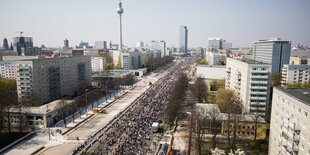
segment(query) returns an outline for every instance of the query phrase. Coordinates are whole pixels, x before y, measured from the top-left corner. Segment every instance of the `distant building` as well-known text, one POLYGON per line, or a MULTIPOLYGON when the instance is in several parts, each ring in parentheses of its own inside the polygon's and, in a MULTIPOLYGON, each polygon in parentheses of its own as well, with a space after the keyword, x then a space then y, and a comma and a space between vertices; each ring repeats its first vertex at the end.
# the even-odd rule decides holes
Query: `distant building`
POLYGON ((105 67, 105 58, 103 57, 91 57, 91 68, 92 72, 103 71, 103 70, 105 67))
POLYGON ((24 56, 31 56, 42 55, 42 49, 38 47, 30 47, 26 48, 22 47, 21 50, 21 55, 24 56))
POLYGON ((134 52, 122 52, 122 56, 121 59, 122 63, 122 67, 124 70, 128 70, 137 69, 141 68, 143 64, 143 57, 141 52, 136 51, 134 52))
POLYGON ((180 34, 179 38, 180 36, 179 41, 179 52, 185 54, 183 55, 187 55, 188 53, 188 31, 187 26, 181 26, 179 32, 180 33, 179 36, 180 34))
POLYGON ((69 40, 65 39, 64 42, 64 49, 69 49, 70 48, 69 45, 69 40))
POLYGON ((100 50, 98 49, 107 50, 107 42, 105 41, 96 41, 95 44, 94 48, 100 50))
POLYGON ((26 37, 20 36, 22 37, 17 37, 13 38, 13 48, 15 52, 17 52, 18 55, 22 55, 22 48, 26 49, 28 48, 32 48, 33 46, 33 41, 32 37, 26 37))
POLYGON ((24 98, 26 93, 34 91, 39 94, 42 103, 50 102, 59 99, 63 96, 73 96, 78 87, 81 82, 91 83, 91 61, 90 57, 82 56, 80 57, 56 58, 42 59, 26 60, 16 61, 17 73, 17 90, 19 99, 24 98))
POLYGON ((310 143, 309 145, 310 132, 309 128, 310 124, 310 88, 273 88, 272 106, 271 115, 270 130, 269 145, 268 154, 271 155, 279 154, 283 155, 288 154, 301 155, 305 155, 310 153, 310 143))
POLYGON ((222 40, 222 49, 226 49, 224 50, 232 48, 232 43, 230 42, 225 41, 227 40, 222 40))
POLYGON ((9 47, 8 42, 6 38, 4 38, 3 43, 3 49, 5 50, 9 50, 9 47))
POLYGON ((206 54, 206 60, 208 61, 209 65, 220 65, 220 56, 218 52, 207 51, 206 54))
POLYGON ((5 78, 16 79, 16 65, 14 61, 0 61, 0 78, 5 78))
POLYGON ((231 58, 227 58, 227 63, 226 67, 227 71, 225 88, 231 89, 235 91, 235 93, 239 94, 243 107, 246 112, 254 112, 261 113, 262 117, 267 118, 268 113, 269 109, 269 100, 270 86, 269 82, 271 69, 271 65, 253 61, 254 60, 240 60, 231 58))
POLYGON ((265 63, 273 65, 272 66, 271 74, 272 72, 272 74, 281 72, 284 64, 289 64, 290 58, 291 46, 291 42, 289 41, 282 41, 282 40, 278 38, 273 38, 275 39, 264 40, 260 40, 253 43, 254 46, 253 51, 253 60, 256 61, 265 63))
POLYGON ((82 40, 78 46, 77 45, 74 47, 79 48, 93 48, 91 45, 90 47, 88 42, 83 42, 82 40))
POLYGON ((199 57, 205 56, 206 52, 204 48, 200 47, 196 48, 196 56, 199 57))
POLYGON ((282 86, 286 86, 288 84, 297 82, 300 83, 309 83, 310 75, 310 65, 287 65, 287 64, 283 66, 282 73, 282 80, 281 82, 282 86))
POLYGON ((290 56, 297 57, 305 57, 310 58, 310 49, 305 49, 307 50, 292 50, 290 56))
POLYGON ((307 65, 307 57, 299 57, 291 56, 290 59, 290 63, 288 64, 293 65, 307 65))
POLYGON ((142 48, 145 47, 144 42, 142 41, 138 41, 136 44, 137 49, 138 48, 142 48))
POLYGON ((208 41, 208 50, 212 51, 216 51, 217 50, 222 49, 222 39, 220 38, 209 38, 208 41))
POLYGON ((166 56, 166 42, 164 41, 151 41, 150 48, 152 50, 159 50, 161 54, 161 58, 162 57, 166 56))

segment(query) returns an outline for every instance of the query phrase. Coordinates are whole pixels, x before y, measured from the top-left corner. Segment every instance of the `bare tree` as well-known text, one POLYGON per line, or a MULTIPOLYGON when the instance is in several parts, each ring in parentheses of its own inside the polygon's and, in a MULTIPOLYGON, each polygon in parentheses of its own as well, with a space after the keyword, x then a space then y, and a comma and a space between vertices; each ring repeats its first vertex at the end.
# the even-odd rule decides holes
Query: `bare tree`
POLYGON ((211 120, 211 132, 213 136, 212 135, 212 140, 213 148, 216 148, 216 137, 219 132, 218 131, 219 124, 219 120, 218 120, 220 115, 220 111, 214 107, 212 109, 207 112, 210 120, 211 120))
POLYGON ((198 154, 201 155, 202 153, 202 145, 204 142, 203 138, 206 133, 207 120, 207 116, 203 114, 199 113, 194 113, 193 121, 194 125, 193 123, 194 129, 193 127, 194 138, 194 142, 196 147, 198 151, 198 154))
POLYGON ((250 114, 252 122, 254 123, 254 139, 252 140, 256 141, 257 140, 257 136, 258 134, 257 130, 259 126, 260 120, 263 115, 262 113, 259 113, 258 109, 259 111, 258 107, 254 107, 256 108, 255 111, 251 111, 251 114, 250 114))
POLYGON ((60 100, 59 101, 57 107, 58 114, 59 114, 64 123, 64 127, 66 128, 67 127, 66 124, 66 117, 68 113, 68 107, 66 101, 67 100, 62 99, 60 100))

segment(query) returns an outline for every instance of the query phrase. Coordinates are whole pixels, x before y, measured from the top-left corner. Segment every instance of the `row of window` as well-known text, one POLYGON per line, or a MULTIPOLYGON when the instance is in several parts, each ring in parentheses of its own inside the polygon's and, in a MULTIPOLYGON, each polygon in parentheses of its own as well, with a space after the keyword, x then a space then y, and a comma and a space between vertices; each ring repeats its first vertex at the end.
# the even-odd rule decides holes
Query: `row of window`
POLYGON ((251 84, 251 86, 256 86, 263 87, 267 87, 267 84, 251 84))

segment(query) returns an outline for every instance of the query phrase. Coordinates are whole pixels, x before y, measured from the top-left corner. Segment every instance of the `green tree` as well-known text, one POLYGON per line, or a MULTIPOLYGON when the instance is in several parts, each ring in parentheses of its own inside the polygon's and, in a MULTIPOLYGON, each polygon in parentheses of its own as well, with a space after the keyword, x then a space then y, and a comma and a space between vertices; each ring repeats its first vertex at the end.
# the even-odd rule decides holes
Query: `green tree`
POLYGON ((218 91, 220 89, 224 89, 225 87, 225 79, 213 79, 210 84, 211 88, 211 91, 218 91))
POLYGON ((274 73, 276 74, 272 74, 271 77, 271 86, 274 87, 281 86, 282 74, 280 73, 274 73))
POLYGON ((0 116, 1 128, 2 130, 4 126, 8 127, 9 134, 10 132, 11 134, 11 123, 10 119, 13 113, 13 107, 17 106, 18 101, 17 98, 17 91, 16 80, 12 79, 6 79, 0 78, 0 98, 1 102, 0 107, 1 111, 0 116), (6 121, 6 126, 5 124, 6 121))
POLYGON ((203 102, 207 95, 207 85, 205 83, 204 79, 200 77, 198 77, 195 82, 192 88, 194 89, 192 90, 194 95, 197 99, 200 102, 198 103, 203 103, 203 102))
POLYGON ((112 63, 106 63, 105 68, 105 70, 112 70, 113 68, 113 67, 112 63))
MULTIPOLYGON (((227 113, 228 115, 226 124, 228 131, 232 130, 231 129, 230 125, 231 119, 231 114, 238 113, 240 113, 240 111, 236 109, 239 108, 239 104, 236 104, 240 101, 238 97, 234 92, 233 90, 229 89, 220 89, 216 95, 216 101, 218 105, 222 112, 227 113)), ((231 132, 227 132, 227 138, 229 144, 230 142, 230 133, 231 132)))
POLYGON ((199 65, 200 64, 208 65, 208 61, 204 59, 203 59, 199 61, 199 65))

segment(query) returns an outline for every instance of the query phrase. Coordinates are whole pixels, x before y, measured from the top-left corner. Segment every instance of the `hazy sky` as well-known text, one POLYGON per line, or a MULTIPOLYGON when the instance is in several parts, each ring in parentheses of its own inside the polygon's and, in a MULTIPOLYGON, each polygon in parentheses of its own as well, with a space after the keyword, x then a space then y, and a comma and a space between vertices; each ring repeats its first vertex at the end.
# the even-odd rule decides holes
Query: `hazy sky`
MULTIPOLYGON (((137 41, 144 41, 148 43, 152 40, 165 40, 169 46, 179 46, 179 26, 186 25, 189 31, 189 47, 207 46, 208 37, 220 37, 233 42, 233 47, 248 46, 252 46, 252 42, 258 39, 264 39, 272 37, 280 37, 286 40, 291 40, 294 46, 299 43, 310 46, 310 0, 123 0, 123 6, 124 10, 123 19, 123 43, 130 46, 135 46, 137 41)), ((35 45, 58 46, 63 46, 63 39, 68 38, 71 46, 78 44, 81 40, 86 41, 93 45, 96 40, 112 40, 113 44, 118 42, 118 15, 116 12, 118 0, 0 0, 0 45, 5 36, 10 42, 14 36, 18 36, 17 31, 24 31, 24 36, 32 36, 35 45)))

